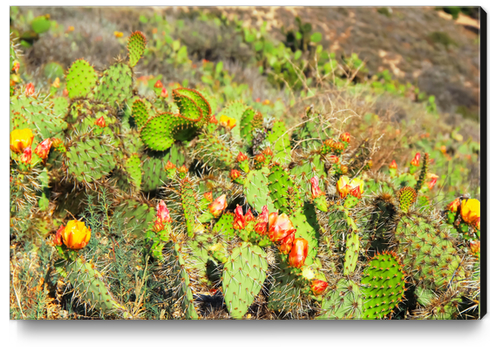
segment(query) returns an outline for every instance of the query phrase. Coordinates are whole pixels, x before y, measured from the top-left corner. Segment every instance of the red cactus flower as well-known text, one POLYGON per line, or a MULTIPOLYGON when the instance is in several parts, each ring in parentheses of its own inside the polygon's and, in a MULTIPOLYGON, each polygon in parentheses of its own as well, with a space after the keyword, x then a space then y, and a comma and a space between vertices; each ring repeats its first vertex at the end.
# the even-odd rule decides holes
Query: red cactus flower
POLYGON ((339 136, 339 139, 344 142, 350 143, 350 134, 347 132, 344 133, 339 136))
POLYGON ((36 147, 35 152, 40 158, 44 160, 45 159, 48 157, 49 153, 52 143, 52 141, 48 138, 42 142, 36 147))
POLYGON ((411 163, 411 165, 415 166, 419 166, 420 164, 421 153, 420 155, 419 151, 412 160, 411 163))
POLYGON ((241 206, 239 205, 236 206, 234 218, 233 227, 236 230, 240 230, 245 228, 246 226, 246 222, 245 218, 243 214, 243 210, 241 206))
POLYGON ((54 244, 58 246, 61 246, 63 244, 62 239, 62 234, 64 231, 65 228, 62 224, 57 231, 55 236, 54 239, 54 244))
POLYGON ((27 96, 29 96, 35 93, 35 88, 33 83, 29 83, 26 85, 25 94, 27 96))
POLYGON ((393 160, 389 166, 389 169, 397 169, 397 165, 395 160, 393 160))
POLYGON ((188 173, 189 170, 188 169, 185 165, 183 165, 176 170, 180 173, 186 174, 187 173, 188 173))
POLYGON ((162 88, 161 95, 159 95, 163 98, 167 98, 168 96, 168 90, 167 92, 166 88, 162 88))
POLYGON ((166 223, 170 223, 172 221, 170 215, 169 216, 169 211, 164 201, 162 199, 157 206, 157 218, 154 224, 154 230, 156 231, 160 231, 164 229, 166 223))
POLYGON ((281 240, 279 247, 278 245, 278 249, 281 253, 285 254, 289 254, 292 248, 293 243, 295 238, 295 234, 296 230, 294 228, 293 231, 291 233, 281 240))
POLYGON ((437 181, 437 177, 435 177, 428 183, 428 187, 430 190, 433 189, 437 181))
POLYGON ((18 62, 14 62, 12 69, 15 73, 17 73, 20 67, 20 63, 18 62))
POLYGON ((258 222, 255 227, 254 229, 257 233, 261 235, 265 235, 267 231, 268 220, 269 218, 269 214, 267 206, 265 206, 267 205, 263 206, 261 214, 258 217, 258 222))
POLYGON ((248 160, 248 157, 244 154, 241 152, 240 151, 237 157, 237 162, 242 162, 248 160))
POLYGON ((210 203, 209 209, 211 213, 215 218, 219 216, 223 210, 227 207, 226 196, 225 194, 224 194, 219 197, 211 204, 210 203))
POLYGON ((273 152, 270 147, 267 147, 263 152, 264 155, 266 156, 270 156, 272 157, 274 155, 273 152))
POLYGON ((294 229, 293 225, 286 214, 282 214, 278 216, 278 212, 274 212, 269 215, 269 233, 268 233, 270 240, 274 242, 281 240, 291 233, 294 229))
POLYGON ((311 183, 311 188, 312 198, 315 199, 320 196, 325 194, 325 192, 321 191, 320 187, 319 186, 319 179, 315 176, 316 177, 312 177, 310 181, 311 183))
POLYGON ((96 125, 103 128, 104 127, 106 127, 106 123, 104 117, 102 116, 96 120, 95 125, 96 125))
POLYGON ((304 264, 307 257, 308 251, 308 242, 306 239, 300 238, 296 238, 293 242, 292 248, 289 254, 289 265, 296 268, 301 268, 304 264))
POLYGON ((209 122, 214 124, 218 124, 218 120, 216 119, 215 115, 212 115, 210 118, 209 122))
POLYGON ((22 154, 20 159, 21 161, 22 162, 26 164, 30 164, 32 159, 32 150, 30 146, 29 146, 24 149, 23 154, 22 154))
POLYGON ((259 155, 255 156, 255 161, 261 163, 265 162, 265 156, 262 154, 257 154, 259 155))
POLYGON ((324 293, 328 286, 328 283, 324 281, 316 279, 317 280, 313 280, 310 286, 310 288, 315 295, 320 295, 324 293))

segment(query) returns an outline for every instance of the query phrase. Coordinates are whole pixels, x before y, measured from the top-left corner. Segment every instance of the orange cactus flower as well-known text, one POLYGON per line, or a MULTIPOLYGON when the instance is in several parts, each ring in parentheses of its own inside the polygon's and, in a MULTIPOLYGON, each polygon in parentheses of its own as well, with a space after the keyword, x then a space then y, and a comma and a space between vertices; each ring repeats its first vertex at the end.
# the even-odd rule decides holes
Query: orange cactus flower
POLYGON ((222 115, 220 118, 220 124, 230 130, 234 128, 236 125, 236 119, 225 116, 227 115, 222 115))
POLYGON ((22 153, 26 148, 31 146, 34 138, 34 135, 31 130, 32 129, 17 129, 13 130, 10 134, 10 146, 11 150, 17 153, 22 153))
POLYGON ((472 240, 474 241, 470 241, 470 248, 471 252, 475 255, 478 255, 480 252, 480 241, 476 240, 472 240))
POLYGON ((274 157, 272 156, 274 155, 273 152, 270 147, 268 147, 263 151, 263 155, 266 156, 274 157))
POLYGON ((261 153, 259 154, 255 157, 255 161, 258 162, 262 163, 265 162, 265 156, 261 153))
POLYGON ((319 295, 323 294, 326 290, 328 286, 328 283, 324 281, 316 279, 317 280, 313 280, 310 286, 310 288, 315 295, 319 295))
POLYGON ((479 201, 475 199, 467 199, 462 201, 461 206, 461 214, 462 218, 466 223, 471 224, 472 224, 476 223, 478 218, 480 218, 480 201, 479 201))
POLYGON ((350 143, 350 133, 346 132, 342 134, 339 137, 340 140, 344 142, 350 143))
POLYGON ((104 117, 102 116, 96 120, 95 125, 96 125, 103 128, 104 127, 106 127, 106 123, 104 117))
POLYGON ((411 163, 411 165, 415 166, 419 166, 420 164, 421 153, 420 155, 419 151, 412 160, 411 163))
POLYGON ((294 240, 295 240, 295 234, 296 230, 293 229, 293 232, 292 232, 280 241, 280 245, 278 247, 279 252, 280 252, 284 254, 289 254, 292 248, 294 240))
POLYGON ((155 82, 154 87, 155 88, 159 89, 163 88, 163 84, 162 84, 161 80, 159 80, 155 82))
POLYGON ((360 199, 364 191, 363 187, 364 183, 361 179, 357 178, 354 178, 350 183, 351 191, 350 189, 349 194, 360 199))
POLYGON ((251 211, 251 209, 249 209, 245 215, 245 220, 248 224, 248 222, 253 222, 255 219, 251 211))
POLYGON ((167 92, 166 88, 163 87, 161 93, 160 97, 161 96, 163 98, 167 98, 168 96, 168 90, 167 92))
POLYGON ((287 236, 294 230, 294 226, 286 214, 282 214, 278 216, 278 212, 274 212, 269 215, 269 233, 268 233, 270 240, 274 242, 281 240, 287 236))
POLYGON ((91 237, 91 231, 90 227, 86 227, 84 222, 76 220, 72 220, 67 223, 65 228, 61 232, 62 240, 66 247, 74 250, 78 250, 84 248, 88 243, 91 237))
POLYGON ((212 202, 213 200, 213 196, 212 191, 208 191, 210 192, 207 192, 203 194, 204 198, 205 199, 209 202, 212 202))
POLYGON ((218 124, 218 120, 216 118, 214 114, 210 117, 210 118, 209 122, 213 124, 218 124))
POLYGON ((225 194, 224 194, 219 197, 211 204, 210 203, 209 209, 211 213, 215 218, 219 216, 223 210, 227 207, 226 196, 225 194))
POLYGON ((327 158, 330 163, 335 164, 339 163, 340 162, 340 158, 334 155, 329 155, 327 158))
POLYGON ((50 149, 52 145, 52 141, 48 138, 42 142, 36 147, 35 152, 40 158, 44 160, 45 159, 48 157, 50 149))
POLYGON ((123 33, 118 31, 114 31, 114 35, 116 38, 120 38, 124 36, 124 35, 123 33))
POLYGON ((17 61, 15 62, 14 63, 12 69, 15 73, 17 73, 20 67, 20 63, 17 61))
POLYGON ((189 170, 188 169, 185 165, 183 165, 177 169, 178 172, 183 174, 187 174, 189 170))
POLYGON ((54 238, 54 239, 53 243, 58 246, 61 246, 63 244, 62 239, 62 234, 65 228, 62 224, 59 229, 58 229, 54 238))
POLYGON ((349 180, 348 176, 341 176, 336 185, 338 193, 339 193, 341 198, 345 198, 349 193, 351 189, 351 186, 349 186, 349 180))
POLYGON ((393 160, 389 166, 389 169, 397 169, 397 164, 395 160, 393 160))
POLYGON ((308 254, 308 242, 306 239, 300 238, 296 238, 293 242, 293 244, 290 252, 289 253, 289 265, 296 268, 301 268, 304 264, 308 254))
POLYGON ((321 191, 320 187, 319 186, 319 181, 318 177, 314 176, 315 177, 312 177, 310 181, 311 183, 311 187, 312 199, 316 199, 318 197, 322 195, 325 195, 325 192, 321 191))
POLYGON ((56 77, 56 78, 52 84, 53 87, 55 88, 59 88, 60 86, 60 81, 59 77, 56 77))
POLYGON ((255 226, 254 229, 257 233, 261 235, 265 235, 267 231, 267 227, 269 218, 269 214, 267 206, 266 205, 262 207, 262 211, 260 215, 258 217, 258 222, 255 226))
POLYGON ((165 168, 165 170, 177 169, 176 168, 175 163, 174 165, 171 161, 167 161, 167 162, 164 168, 165 168))
POLYGON ((428 183, 428 187, 430 190, 433 189, 436 184, 437 180, 437 177, 433 177, 435 178, 432 178, 430 182, 428 183))

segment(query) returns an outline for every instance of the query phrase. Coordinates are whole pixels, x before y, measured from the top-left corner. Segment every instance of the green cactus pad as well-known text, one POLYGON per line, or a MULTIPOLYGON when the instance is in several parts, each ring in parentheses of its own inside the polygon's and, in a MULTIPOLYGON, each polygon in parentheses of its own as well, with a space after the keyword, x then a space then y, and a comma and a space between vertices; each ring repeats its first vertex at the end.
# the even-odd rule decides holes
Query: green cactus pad
POLYGON ((200 92, 192 89, 184 88, 177 88, 172 91, 173 97, 179 108, 181 116, 190 120, 196 121, 196 127, 201 127, 209 122, 211 114, 211 107, 207 101, 200 92))
POLYGON ((183 164, 185 159, 182 149, 178 146, 172 146, 168 151, 146 154, 142 158, 142 163, 141 168, 143 177, 142 178, 142 184, 141 189, 146 192, 152 191, 163 185, 168 180, 166 175, 165 166, 168 161, 179 167, 183 164))
POLYGON ((395 253, 391 252, 386 252, 377 255, 369 261, 368 265, 363 272, 363 277, 361 281, 364 301, 363 319, 381 319, 394 310, 395 306, 402 300, 405 288, 405 283, 404 281, 405 275, 399 260, 395 253))
POLYGON ((213 229, 213 233, 223 235, 226 240, 232 240, 235 234, 235 231, 233 227, 234 215, 233 213, 226 213, 226 212, 222 214, 220 218, 214 226, 213 229))
POLYGON ((141 169, 141 161, 138 155, 134 154, 124 162, 124 168, 128 174, 129 178, 129 182, 139 190, 141 185, 142 176, 141 169))
POLYGON ((130 230, 133 235, 137 237, 143 237, 147 230, 151 229, 156 216, 156 212, 154 208, 145 203, 139 202, 135 200, 126 200, 122 203, 117 205, 114 211, 114 216, 123 219, 125 229, 130 230))
POLYGON ((106 103, 115 108, 122 107, 125 103, 132 95, 132 72, 129 66, 123 63, 114 63, 109 69, 105 70, 100 82, 94 89, 94 97, 95 99, 106 103))
POLYGON ((311 178, 315 177, 315 176, 319 178, 319 183, 320 189, 325 190, 323 179, 327 177, 322 160, 320 155, 314 155, 309 158, 301 162, 289 171, 292 177, 294 174, 294 181, 303 194, 308 194, 311 190, 311 178))
POLYGON ((295 238, 303 238, 308 241, 308 254, 304 265, 312 265, 318 253, 319 227, 316 217, 314 209, 312 205, 308 205, 308 207, 305 212, 301 211, 296 211, 290 215, 290 219, 296 229, 295 238), (307 213, 311 216, 308 220, 305 213, 307 213))
POLYGON ((244 113, 248 107, 241 101, 232 101, 226 105, 224 109, 220 112, 217 118, 219 122, 219 120, 222 115, 235 119, 237 125, 231 131, 232 134, 235 139, 240 139, 240 128, 238 125, 241 124, 241 118, 244 113))
POLYGON ((290 177, 288 172, 285 171, 277 162, 270 167, 270 173, 268 177, 269 184, 268 187, 270 195, 275 207, 282 213, 290 214, 303 206, 303 202, 299 190, 290 177))
POLYGON ((94 68, 86 61, 82 59, 78 59, 71 66, 66 76, 66 87, 68 91, 68 95, 71 99, 76 98, 82 97, 86 97, 89 93, 96 85, 97 80, 98 76, 94 68))
POLYGON ((258 114, 256 111, 251 108, 250 108, 245 111, 241 117, 240 123, 240 138, 249 146, 253 145, 252 144, 253 136, 253 132, 254 128, 252 127, 252 123, 256 114, 258 114))
POLYGON ((33 130, 36 140, 39 141, 56 136, 66 129, 67 125, 62 116, 54 114, 52 108, 53 105, 46 101, 38 100, 33 97, 28 97, 24 95, 10 97, 10 124, 11 130, 18 129, 22 129, 28 127, 33 130))
POLYGON ((410 217, 406 216, 401 218, 394 235, 397 241, 398 246, 395 250, 402 258, 403 263, 407 270, 412 276, 412 281, 416 284, 422 284, 431 289, 436 290, 445 290, 450 283, 453 288, 457 287, 459 282, 465 279, 465 273, 461 258, 456 247, 457 242, 451 235, 450 230, 445 229, 435 228, 421 217, 410 217))
POLYGON ((199 136, 199 137, 195 147, 196 151, 195 150, 196 155, 204 165, 215 168, 222 169, 229 169, 234 162, 236 157, 236 154, 232 152, 230 148, 221 140, 215 136, 206 132, 205 132, 199 136))
POLYGON ((358 320, 362 318, 363 308, 363 303, 361 291, 357 283, 353 281, 342 278, 327 292, 322 304, 322 314, 315 319, 324 320, 347 320, 351 319, 358 320))
POLYGON ((399 202, 399 206, 402 211, 404 212, 408 212, 410 208, 414 203, 416 201, 417 195, 417 191, 414 189, 410 187, 405 187, 401 189, 400 189, 397 194, 399 202))
POLYGON ((110 292, 103 280, 103 275, 95 269, 95 266, 85 261, 83 258, 79 257, 75 262, 70 263, 66 261, 60 261, 55 264, 58 273, 67 279, 75 291, 75 295, 82 301, 103 315, 114 315, 126 318, 130 318, 129 313, 126 308, 117 301, 110 292))
POLYGON ((289 134, 286 129, 285 123, 282 121, 276 121, 273 125, 272 129, 267 135, 266 140, 271 144, 271 148, 274 154, 274 160, 282 164, 288 164, 291 160, 291 149, 290 145, 289 134))
POLYGON ((73 141, 67 150, 65 162, 68 172, 74 176, 80 182, 85 182, 90 183, 107 175, 113 170, 116 164, 114 142, 110 137, 106 136, 97 137, 89 136, 77 141, 73 141))
POLYGON ((163 151, 171 147, 175 140, 173 136, 173 130, 180 126, 188 125, 187 121, 170 113, 163 113, 150 118, 141 130, 141 138, 148 148, 159 151, 163 151))
POLYGON ((134 67, 142 56, 145 50, 146 46, 146 37, 141 31, 137 31, 132 33, 128 39, 127 50, 128 48, 129 66, 134 67))
POLYGON ((141 100, 137 100, 133 102, 132 109, 132 115, 138 128, 139 129, 140 129, 145 125, 148 120, 149 114, 144 102, 141 100))
POLYGON ((186 223, 188 237, 192 238, 194 236, 194 232, 196 220, 198 213, 197 199, 194 190, 194 186, 188 178, 184 178, 181 182, 180 191, 180 195, 186 223))
POLYGON ((222 282, 224 297, 228 311, 233 318, 240 319, 245 315, 249 307, 253 302, 255 297, 260 291, 265 280, 268 266, 266 259, 266 255, 260 247, 252 245, 248 243, 244 243, 239 247, 235 248, 227 262, 224 264, 223 277, 223 282, 222 282))
POLYGON ((276 212, 277 210, 270 196, 269 195, 269 191, 267 186, 268 182, 269 168, 264 168, 260 170, 251 170, 247 175, 244 181, 243 190, 248 203, 257 211, 261 211, 263 206, 267 206, 270 213, 272 212, 276 212))

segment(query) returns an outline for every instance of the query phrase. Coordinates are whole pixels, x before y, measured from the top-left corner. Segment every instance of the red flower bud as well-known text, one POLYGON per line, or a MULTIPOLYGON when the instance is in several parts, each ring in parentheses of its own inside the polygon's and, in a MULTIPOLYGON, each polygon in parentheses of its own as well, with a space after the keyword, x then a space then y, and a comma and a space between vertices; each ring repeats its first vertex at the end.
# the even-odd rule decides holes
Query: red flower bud
POLYGON ((395 160, 393 160, 389 166, 389 169, 397 169, 397 165, 395 160))
POLYGON ((311 188, 312 198, 314 199, 320 196, 326 194, 320 189, 319 184, 319 179, 315 176, 316 177, 312 177, 310 181, 311 183, 311 188))
POLYGON ((267 147, 263 152, 264 155, 266 156, 270 156, 272 157, 274 155, 273 152, 270 147, 267 147))
POLYGON ((279 251, 284 254, 289 254, 292 248, 293 243, 295 238, 295 234, 296 230, 292 229, 294 230, 288 235, 280 241, 280 245, 278 247, 279 251))
POLYGON ((428 183, 428 187, 430 190, 433 189, 437 181, 437 178, 436 177, 434 178, 428 183))
POLYGON ((269 236, 270 240, 274 242, 281 240, 291 233, 294 229, 293 225, 286 214, 281 214, 279 217, 277 212, 269 214, 269 236))
POLYGON ((243 214, 243 210, 241 206, 239 205, 236 206, 234 218, 233 227, 236 230, 240 230, 245 228, 246 226, 246 222, 245 218, 243 214))
POLYGON ((265 156, 263 154, 259 154, 255 157, 255 161, 262 163, 265 162, 265 156))
POLYGON ((333 155, 329 155, 327 158, 329 162, 334 163, 332 164, 336 164, 340 162, 340 158, 336 157, 338 156, 333 155))
POLYGON ((23 154, 22 154, 20 159, 22 163, 29 164, 31 163, 32 155, 32 150, 30 146, 29 146, 24 149, 23 154))
POLYGON ((237 157, 237 162, 242 162, 248 160, 248 157, 244 154, 241 152, 240 151, 237 157))
POLYGON ((230 177, 232 180, 236 180, 240 178, 241 176, 241 175, 240 171, 233 169, 230 172, 230 177))
POLYGON ((207 192, 203 194, 204 198, 205 199, 210 202, 214 201, 213 200, 213 195, 211 191, 207 192))
POLYGON ((168 161, 167 162, 164 168, 165 168, 165 170, 177 169, 176 168, 176 167, 172 162, 168 161))
POLYGON ((167 207, 164 201, 162 199, 157 206, 157 218, 154 224, 154 230, 156 231, 160 231, 164 229, 165 225, 165 223, 169 223, 172 221, 167 207))
POLYGON ((154 88, 158 88, 159 89, 163 88, 163 85, 161 81, 159 80, 155 82, 154 87, 154 88))
POLYGON ((104 127, 106 127, 106 123, 104 117, 102 116, 96 120, 95 125, 96 125, 103 128, 104 127))
POLYGON ((188 168, 184 165, 183 165, 176 170, 180 173, 186 174, 187 172, 188 174, 188 168))
POLYGON ((245 220, 247 223, 248 225, 248 222, 253 222, 255 219, 251 211, 251 209, 249 209, 245 215, 245 220))
POLYGON ((455 213, 459 210, 460 204, 461 206, 460 200, 461 199, 457 198, 455 200, 450 203, 447 207, 448 210, 454 213, 455 213))
POLYGON ((324 281, 320 280, 313 280, 310 286, 310 288, 315 295, 320 295, 324 293, 328 286, 328 283, 324 281))
POLYGON ((25 94, 27 96, 29 96, 35 93, 35 88, 33 83, 29 83, 26 85, 25 94))
POLYGON ((412 160, 411 163, 411 165, 415 166, 419 166, 420 162, 421 153, 420 155, 419 151, 412 160))
POLYGON ((268 210, 267 205, 263 206, 261 214, 258 217, 258 222, 255 227, 254 229, 258 234, 263 235, 267 232, 267 228, 269 216, 268 210))
POLYGON ((350 143, 350 134, 348 132, 344 132, 346 133, 341 134, 339 138, 341 141, 345 142, 350 143))
POLYGON ((209 122, 214 124, 218 124, 218 120, 216 119, 215 115, 212 115, 210 118, 209 122))
POLYGON ((59 229, 58 229, 54 238, 54 244, 58 246, 61 246, 63 244, 62 241, 62 234, 65 228, 62 224, 59 229))
POLYGON ((48 138, 42 142, 36 147, 35 152, 40 158, 44 160, 45 159, 48 157, 49 153, 52 143, 50 139, 48 138))
POLYGON ((167 92, 166 88, 162 88, 161 95, 159 95, 163 98, 167 98, 168 96, 168 90, 167 92))
POLYGON ((302 238, 298 238, 293 241, 293 243, 292 248, 289 254, 289 265, 296 268, 301 268, 304 264, 307 257, 308 251, 308 241, 302 238))

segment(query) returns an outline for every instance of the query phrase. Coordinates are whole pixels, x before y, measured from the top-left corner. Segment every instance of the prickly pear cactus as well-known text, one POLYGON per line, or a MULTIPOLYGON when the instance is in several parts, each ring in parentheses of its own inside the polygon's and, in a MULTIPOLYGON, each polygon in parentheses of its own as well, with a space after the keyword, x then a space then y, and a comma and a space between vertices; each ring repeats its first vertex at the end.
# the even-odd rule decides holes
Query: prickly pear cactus
POLYGON ((253 302, 256 296, 260 291, 265 280, 268 266, 265 253, 260 247, 252 245, 248 243, 244 243, 239 247, 235 248, 228 260, 224 265, 223 278, 223 289, 226 306, 231 316, 236 319, 240 319, 246 314, 249 307, 253 302))
POLYGON ((363 311, 363 302, 362 293, 359 285, 351 280, 347 280, 342 278, 336 284, 326 295, 322 302, 322 312, 320 316, 315 319, 329 319, 342 320, 353 319, 357 320, 362 319, 363 311))

